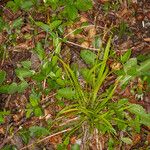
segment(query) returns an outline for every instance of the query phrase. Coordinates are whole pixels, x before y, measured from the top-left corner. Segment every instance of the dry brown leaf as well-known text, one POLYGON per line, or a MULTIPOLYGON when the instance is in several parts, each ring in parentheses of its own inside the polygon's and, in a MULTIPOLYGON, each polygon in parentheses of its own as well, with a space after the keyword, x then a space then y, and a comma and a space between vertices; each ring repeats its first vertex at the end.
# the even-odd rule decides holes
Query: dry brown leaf
POLYGON ((94 27, 92 28, 90 28, 88 32, 88 37, 90 38, 94 38, 96 34, 96 28, 94 27))
POLYGON ((77 137, 75 136, 74 136, 70 138, 70 142, 71 144, 75 144, 76 142, 77 137))
POLYGON ((117 62, 112 62, 114 63, 110 64, 110 68, 113 70, 120 70, 122 67, 121 63, 117 62))
POLYGON ((81 23, 86 22, 88 22, 88 20, 85 16, 81 16, 80 21, 81 23))
POLYGON ((150 38, 144 38, 144 41, 149 42, 150 42, 150 38))
POLYGON ((133 138, 134 140, 133 141, 133 145, 135 145, 139 143, 141 139, 141 138, 140 134, 136 134, 133 138))
POLYGON ((50 143, 54 145, 55 146, 60 143, 62 143, 62 135, 60 134, 61 135, 57 135, 53 137, 52 137, 49 139, 50 143))
POLYGON ((2 44, 3 40, 3 36, 1 32, 0 34, 0 44, 2 44))
POLYGON ((85 41, 81 44, 81 47, 86 47, 86 48, 90 46, 89 42, 85 41))
POLYGON ((5 132, 3 127, 0 127, 0 134, 5 134, 5 132))

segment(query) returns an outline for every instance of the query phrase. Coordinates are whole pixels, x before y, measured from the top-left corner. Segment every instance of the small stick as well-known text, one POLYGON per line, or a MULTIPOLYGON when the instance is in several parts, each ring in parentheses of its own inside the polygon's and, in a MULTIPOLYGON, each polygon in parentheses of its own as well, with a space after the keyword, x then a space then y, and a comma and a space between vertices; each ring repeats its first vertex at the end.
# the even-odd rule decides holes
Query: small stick
POLYGON ((81 45, 74 43, 70 41, 66 41, 66 43, 79 47, 84 49, 88 49, 94 51, 100 51, 100 49, 93 48, 81 46, 81 45))

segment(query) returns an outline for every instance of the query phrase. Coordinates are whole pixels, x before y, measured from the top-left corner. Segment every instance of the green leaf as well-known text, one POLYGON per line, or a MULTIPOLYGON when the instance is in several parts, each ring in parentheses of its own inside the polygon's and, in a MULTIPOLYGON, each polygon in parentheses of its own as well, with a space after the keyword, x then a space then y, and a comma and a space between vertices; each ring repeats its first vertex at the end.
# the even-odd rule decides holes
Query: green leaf
POLYGON ((74 144, 71 148, 71 150, 80 150, 80 145, 76 144, 74 144))
POLYGON ((97 55, 89 50, 82 50, 80 54, 81 58, 88 64, 90 65, 94 65, 95 60, 97 57, 97 55))
POLYGON ((45 57, 45 52, 43 48, 41 43, 39 41, 36 46, 35 50, 37 53, 40 60, 43 60, 46 56, 45 57))
POLYGON ((30 136, 41 137, 41 136, 45 136, 51 133, 46 129, 46 128, 38 126, 33 126, 29 128, 30 134, 30 136))
POLYGON ((2 31, 5 26, 5 23, 2 17, 0 17, 0 33, 2 31))
POLYGON ((93 42, 93 46, 97 49, 101 48, 102 44, 102 40, 100 36, 96 36, 93 42))
POLYGON ((137 74, 137 68, 135 67, 130 67, 132 68, 128 69, 126 73, 131 76, 136 76, 137 74))
POLYGON ((132 58, 130 59, 125 63, 124 68, 124 69, 127 74, 127 71, 131 69, 136 67, 137 65, 137 59, 136 58, 132 58))
POLYGON ((147 114, 146 113, 145 109, 140 105, 136 104, 129 104, 130 108, 129 109, 130 112, 140 116, 147 114))
POLYGON ((92 2, 91 0, 77 0, 75 4, 76 4, 77 9, 81 11, 85 11, 89 10, 93 7, 92 2))
POLYGON ((61 20, 56 20, 51 23, 50 24, 50 29, 53 30, 57 28, 62 22, 61 20))
POLYGON ((72 89, 74 88, 68 87, 60 89, 57 91, 57 93, 58 95, 64 98, 69 99, 74 99, 75 97, 75 90, 72 89))
POLYGON ((34 23, 45 31, 47 32, 51 31, 50 26, 44 23, 39 21, 40 22, 36 22, 34 23))
POLYGON ((29 69, 30 69, 31 65, 31 61, 25 60, 27 61, 22 61, 21 63, 24 68, 29 69))
POLYGON ((142 74, 144 72, 148 70, 150 70, 150 59, 149 59, 145 61, 140 64, 140 68, 139 66, 137 69, 138 74, 142 74))
POLYGON ((4 118, 0 113, 0 124, 4 122, 4 118))
POLYGON ((13 12, 15 12, 20 8, 13 2, 15 1, 8 1, 6 5, 6 7, 10 8, 13 12))
POLYGON ((28 83, 26 81, 22 81, 18 86, 18 93, 20 93, 24 92, 24 90, 28 87, 28 83))
POLYGON ((16 19, 13 23, 11 29, 12 27, 12 29, 21 27, 23 24, 23 19, 21 18, 16 19))
POLYGON ((34 75, 35 71, 24 68, 17 68, 19 69, 15 69, 16 74, 20 80, 24 80, 24 78, 30 77, 34 75))
POLYGON ((28 11, 31 7, 32 9, 33 4, 31 0, 27 0, 29 1, 24 1, 21 6, 22 9, 26 11, 28 11))
POLYGON ((30 117, 32 112, 33 112, 33 109, 27 109, 26 112, 26 118, 29 118, 30 117))
POLYGON ((18 91, 18 87, 16 83, 13 82, 12 84, 8 85, 6 85, 0 86, 0 93, 11 94, 13 94, 18 91))
POLYGON ((77 18, 78 14, 78 11, 74 5, 67 5, 65 9, 65 11, 66 11, 69 18, 69 19, 73 20, 77 18))
POLYGON ((6 76, 6 72, 2 70, 0 70, 0 84, 2 84, 5 80, 6 76))
POLYGON ((13 82, 12 84, 8 85, 6 85, 0 86, 0 93, 11 94, 13 94, 18 91, 18 87, 16 83, 13 82))
POLYGON ((34 112, 35 116, 39 117, 43 115, 43 113, 40 107, 38 107, 34 109, 34 112))
POLYGON ((10 114, 10 111, 7 111, 3 110, 5 111, 0 111, 0 125, 2 122, 3 124, 5 120, 4 119, 5 116, 10 114))
POLYGON ((128 62, 126 61, 130 58, 131 54, 131 49, 127 49, 129 50, 123 54, 125 55, 121 56, 121 62, 123 63, 128 62))
POLYGON ((93 81, 95 78, 94 74, 89 75, 90 71, 89 69, 85 68, 84 67, 81 71, 81 74, 86 82, 92 85, 93 81))
POLYGON ((39 98, 36 94, 32 93, 30 96, 29 101, 30 99, 30 104, 34 107, 38 106, 40 98, 39 100, 39 98))
POLYGON ((147 114, 145 110, 141 105, 135 104, 130 104, 129 107, 130 105, 129 111, 134 114, 139 116, 140 118, 140 123, 146 125, 146 126, 150 126, 150 114, 147 114))
POLYGON ((146 114, 140 117, 140 123, 146 125, 144 126, 148 126, 149 128, 150 124, 150 114, 146 114))
POLYGON ((18 91, 18 88, 16 83, 13 83, 9 85, 8 90, 8 94, 12 94, 18 91))
POLYGON ((121 139, 124 143, 128 144, 132 144, 132 140, 130 138, 126 137, 122 137, 121 139))

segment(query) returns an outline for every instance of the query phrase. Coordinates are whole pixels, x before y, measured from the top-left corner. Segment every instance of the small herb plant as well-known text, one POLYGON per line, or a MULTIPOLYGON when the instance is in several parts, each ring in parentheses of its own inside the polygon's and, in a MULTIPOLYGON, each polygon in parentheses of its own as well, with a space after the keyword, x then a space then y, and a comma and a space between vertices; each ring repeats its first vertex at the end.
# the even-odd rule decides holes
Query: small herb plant
MULTIPOLYGON (((78 79, 80 76, 77 75, 74 70, 73 70, 66 64, 60 59, 58 60, 63 64, 66 74, 70 80, 71 85, 64 88, 58 90, 58 95, 66 99, 70 99, 72 103, 68 105, 58 113, 58 117, 62 116, 69 117, 73 116, 78 118, 77 122, 72 124, 73 128, 70 134, 75 131, 81 128, 85 123, 87 128, 83 131, 83 135, 85 132, 89 132, 89 136, 95 130, 93 129, 98 129, 99 133, 102 134, 107 133, 115 137, 117 134, 116 128, 123 131, 127 131, 132 128, 136 128, 135 130, 139 133, 139 128, 135 126, 130 122, 134 120, 132 116, 134 113, 137 119, 138 117, 138 122, 139 126, 143 124, 147 126, 150 126, 149 114, 146 113, 142 106, 135 104, 130 104, 127 99, 120 99, 115 102, 112 101, 115 91, 117 87, 120 83, 122 84, 125 79, 127 75, 118 77, 113 85, 101 92, 102 86, 106 80, 112 72, 108 70, 107 61, 109 57, 109 53, 111 49, 110 44, 111 46, 111 38, 110 38, 103 53, 103 57, 102 60, 99 60, 99 57, 94 53, 90 51, 86 50, 81 51, 81 56, 84 61, 89 65, 89 68, 83 68, 80 72, 85 82, 85 86, 81 85, 78 79)), ((124 64, 129 58, 131 51, 126 52, 121 58, 121 60, 124 64)), ((122 137, 122 141, 126 143, 132 140, 128 137, 122 137)), ((138 76, 142 69, 149 69, 146 67, 142 68, 137 66, 137 74, 138 76)), ((124 66, 124 71, 127 71, 126 65, 133 59, 130 59, 124 66)), ((135 77, 130 74, 130 78, 135 77)), ((87 137, 87 144, 89 139, 87 137)), ((132 68, 132 63, 130 65, 132 68)))

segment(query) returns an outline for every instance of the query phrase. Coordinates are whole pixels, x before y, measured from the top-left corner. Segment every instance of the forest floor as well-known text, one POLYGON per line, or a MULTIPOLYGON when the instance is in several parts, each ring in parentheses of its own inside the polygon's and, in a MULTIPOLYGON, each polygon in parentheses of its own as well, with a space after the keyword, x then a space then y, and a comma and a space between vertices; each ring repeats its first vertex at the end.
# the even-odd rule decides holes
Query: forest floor
MULTIPOLYGON (((92 9, 84 12, 79 12, 78 17, 71 25, 66 25, 64 31, 60 36, 69 38, 65 42, 61 44, 61 50, 60 54, 64 62, 71 65, 76 62, 80 68, 86 66, 80 56, 80 51, 83 49, 88 49, 95 52, 98 48, 92 45, 95 37, 100 37, 98 41, 104 45, 106 44, 110 33, 113 33, 112 46, 115 53, 114 57, 110 57, 108 60, 108 65, 112 70, 121 69, 119 59, 117 59, 130 49, 132 52, 131 57, 136 58, 140 61, 150 58, 150 0, 134 1, 132 0, 130 4, 126 1, 119 2, 115 0, 114 2, 107 0, 96 0, 92 9), (85 21, 88 26, 87 28, 80 29, 85 21), (79 27, 78 33, 74 34, 71 32, 79 27)), ((27 149, 41 150, 64 149, 62 145, 64 136, 64 132, 68 132, 66 128, 64 129, 56 123, 52 128, 49 135, 39 138, 41 141, 36 142, 37 138, 31 137, 31 132, 37 132, 30 130, 34 127, 40 126, 45 127, 41 132, 47 132, 47 130, 51 125, 57 114, 69 102, 65 99, 57 100, 57 90, 56 89, 48 91, 49 94, 41 94, 41 99, 38 105, 39 112, 29 112, 27 116, 27 110, 29 110, 29 99, 33 87, 40 88, 40 84, 35 86, 35 82, 31 77, 27 78, 27 82, 30 88, 20 92, 13 92, 17 86, 7 87, 13 91, 9 93, 0 94, 0 114, 4 111, 8 111, 8 115, 1 115, 0 118, 4 119, 0 126, 0 149, 16 149, 20 150, 27 149)), ((43 10, 32 8, 28 11, 20 10, 13 12, 10 8, 6 7, 6 2, 0 2, 0 70, 7 72, 5 84, 10 84, 14 82, 20 83, 20 79, 16 75, 16 68, 21 67, 20 63, 27 60, 31 62, 31 69, 37 71, 39 66, 41 65, 41 61, 35 53, 35 49, 37 48, 37 43, 42 43, 42 45, 46 55, 51 55, 54 51, 55 47, 52 40, 48 37, 49 35, 43 29, 36 26, 33 22, 42 22, 46 24, 51 20, 52 14, 51 9, 43 10), (6 25, 2 25, 4 21, 6 25), (21 21, 16 19, 21 18, 21 21)), ((150 112, 150 93, 146 83, 144 82, 143 78, 138 77, 133 81, 130 82, 126 88, 122 89, 117 88, 115 95, 118 98, 128 98, 130 103, 139 104, 145 108, 147 112, 150 112)), ((142 125, 139 133, 134 133, 129 136, 133 142, 127 141, 122 145, 116 142, 116 147, 113 149, 122 149, 127 150, 131 149, 144 150, 149 149, 148 145, 150 144, 150 128, 142 125)), ((79 142, 80 143, 81 136, 78 137, 79 132, 75 132, 70 138, 67 144, 67 149, 74 149, 70 146, 79 142)), ((116 76, 115 75, 106 81, 102 88, 104 90, 114 82, 116 76)), ((107 149, 108 147, 106 143, 108 139, 107 134, 101 137, 102 149, 107 149)), ((43 80, 41 83, 45 91, 48 85, 43 80)), ((90 149, 96 150, 95 144, 91 142, 90 149)), ((67 119, 63 122, 67 124, 67 119)), ((39 56, 43 57, 43 53, 39 56)))

